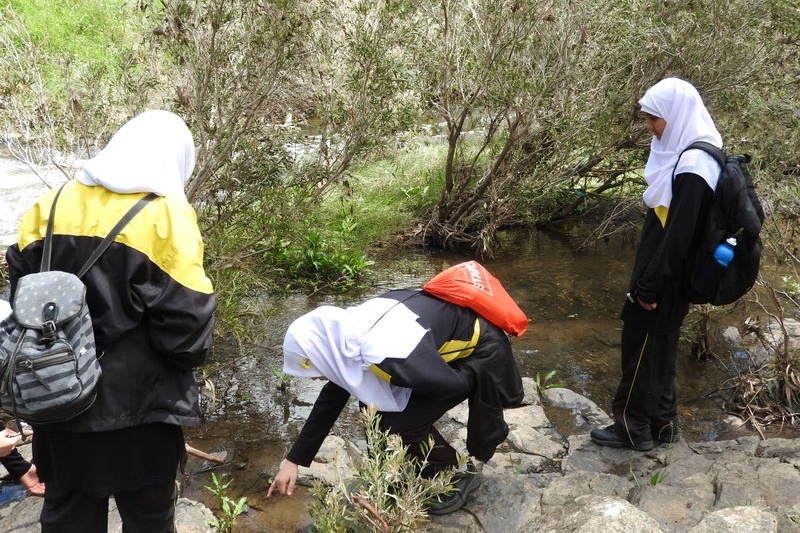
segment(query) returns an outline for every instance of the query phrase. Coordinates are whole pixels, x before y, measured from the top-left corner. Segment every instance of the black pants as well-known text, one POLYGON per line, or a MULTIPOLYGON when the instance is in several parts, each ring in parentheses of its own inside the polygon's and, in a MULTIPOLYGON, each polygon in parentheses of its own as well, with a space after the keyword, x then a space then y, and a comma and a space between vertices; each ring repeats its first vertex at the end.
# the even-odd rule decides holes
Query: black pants
POLYGON ((677 395, 675 382, 677 353, 679 338, 679 329, 675 329, 666 334, 656 334, 626 322, 623 326, 621 356, 622 377, 612 404, 613 412, 619 434, 628 438, 632 445, 642 441, 658 437, 666 428, 671 429, 677 415, 677 395))
MULTIPOLYGON (((80 491, 72 490, 62 491, 48 482, 40 519, 42 533, 108 533, 108 519, 109 497, 90 497, 80 491)), ((173 481, 136 490, 116 493, 114 497, 123 524, 122 533, 175 533, 174 517, 177 496, 176 483, 173 481)))
POLYGON ((439 401, 435 398, 418 396, 412 393, 407 406, 402 412, 381 412, 381 430, 400 435, 404 445, 408 446, 410 454, 421 461, 427 456, 427 466, 421 472, 422 477, 431 477, 438 472, 458 465, 458 458, 456 450, 449 444, 433 425, 439 419, 448 411, 466 399, 466 397, 449 401, 439 401), (433 448, 428 451, 429 438, 433 440, 433 448))

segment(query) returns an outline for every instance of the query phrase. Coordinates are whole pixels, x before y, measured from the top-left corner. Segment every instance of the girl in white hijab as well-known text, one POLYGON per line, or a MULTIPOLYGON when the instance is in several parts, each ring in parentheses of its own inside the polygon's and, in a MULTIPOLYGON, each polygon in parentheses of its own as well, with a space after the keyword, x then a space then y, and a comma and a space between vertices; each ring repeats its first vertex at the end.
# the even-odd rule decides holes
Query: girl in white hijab
POLYGON ((195 150, 192 134, 182 119, 173 113, 162 110, 150 110, 142 113, 124 124, 114 135, 107 145, 94 157, 84 162, 76 177, 79 182, 91 186, 102 186, 111 191, 123 194, 150 192, 163 196, 185 198, 184 187, 194 168, 195 162, 195 150), (181 155, 176 159, 176 153, 181 155))
MULTIPOLYGON (((434 424, 448 411, 466 399, 468 407, 466 448, 472 458, 487 462, 509 432, 503 417, 503 408, 519 405, 524 395, 521 378, 505 331, 468 307, 454 304, 417 289, 401 289, 389 292, 348 308, 321 306, 295 320, 288 328, 283 345, 285 374, 296 376, 327 379, 298 437, 289 451, 267 493, 291 495, 296 485, 299 466, 309 466, 351 396, 362 404, 377 407, 381 430, 399 435, 410 456, 419 459, 420 476, 427 477, 459 465, 458 453, 437 430, 434 424)), ((458 510, 477 483, 476 466, 470 461, 453 478, 459 492, 429 504, 428 513, 444 514, 458 510)))
POLYGON ((721 168, 711 155, 700 149, 686 149, 693 143, 700 141, 722 148, 722 139, 697 90, 687 81, 676 78, 666 78, 653 85, 639 101, 647 128, 653 135, 644 174, 648 186, 642 197, 648 209, 643 226, 627 296, 621 315, 623 326, 621 346, 621 379, 612 405, 614 423, 607 427, 592 429, 590 439, 598 445, 646 451, 659 444, 673 442, 678 439, 677 394, 675 382, 677 352, 682 322, 690 308, 685 289, 688 284, 688 265, 700 244, 704 221, 712 201, 721 168))
POLYGON ((42 195, 20 220, 17 242, 6 250, 13 297, 15 284, 21 277, 39 270, 48 222, 53 221, 51 268, 76 273, 131 206, 148 193, 160 194, 129 221, 101 257, 83 277, 89 307, 102 370, 95 401, 88 410, 66 422, 40 425, 34 428, 33 451, 37 473, 47 485, 40 515, 40 531, 47 533, 70 531, 106 531, 109 498, 113 496, 124 532, 175 531, 175 479, 186 459, 184 428, 202 424, 200 398, 193 370, 203 363, 210 349, 217 300, 203 266, 204 247, 195 212, 181 189, 193 171, 195 156, 192 135, 181 118, 167 111, 153 110, 140 114, 124 124, 96 156, 84 162, 75 180, 42 195))
POLYGON ((650 117, 663 120, 665 124, 660 132, 654 132, 644 174, 648 186, 643 195, 644 202, 649 208, 654 208, 663 226, 666 222, 666 215, 672 196, 673 170, 675 175, 686 172, 690 172, 701 176, 714 191, 721 168, 712 157, 701 150, 689 150, 677 161, 682 151, 694 142, 704 141, 722 149, 722 139, 697 90, 689 83, 679 78, 667 78, 652 86, 639 101, 643 113, 650 117))

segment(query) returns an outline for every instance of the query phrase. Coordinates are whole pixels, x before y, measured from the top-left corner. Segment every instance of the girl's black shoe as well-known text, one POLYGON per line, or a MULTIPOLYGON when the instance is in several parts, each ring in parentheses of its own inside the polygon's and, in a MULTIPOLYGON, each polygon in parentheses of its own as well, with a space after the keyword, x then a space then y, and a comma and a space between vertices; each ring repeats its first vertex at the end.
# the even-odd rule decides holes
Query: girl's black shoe
POLYGON ((603 446, 615 448, 629 448, 638 451, 646 451, 651 450, 654 446, 652 439, 642 440, 638 442, 632 442, 619 434, 616 428, 616 424, 613 424, 603 429, 597 428, 591 430, 590 435, 591 440, 596 444, 603 446))

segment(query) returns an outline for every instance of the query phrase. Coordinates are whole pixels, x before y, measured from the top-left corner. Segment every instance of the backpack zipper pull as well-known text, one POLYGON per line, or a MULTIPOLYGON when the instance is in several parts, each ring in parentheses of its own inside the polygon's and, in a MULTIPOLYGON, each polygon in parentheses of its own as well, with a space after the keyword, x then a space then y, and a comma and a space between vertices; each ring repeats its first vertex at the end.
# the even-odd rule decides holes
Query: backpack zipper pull
POLYGON ((26 370, 30 371, 40 384, 44 387, 49 391, 53 389, 41 378, 35 369, 33 362, 29 359, 23 359, 25 360, 18 361, 17 365, 26 370))

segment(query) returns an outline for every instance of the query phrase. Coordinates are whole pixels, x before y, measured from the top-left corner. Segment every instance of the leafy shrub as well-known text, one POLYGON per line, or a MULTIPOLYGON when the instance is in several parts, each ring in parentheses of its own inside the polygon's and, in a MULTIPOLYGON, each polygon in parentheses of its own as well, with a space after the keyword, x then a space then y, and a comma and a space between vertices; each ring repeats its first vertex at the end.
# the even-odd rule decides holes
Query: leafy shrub
POLYGON ((346 216, 333 231, 324 231, 310 227, 296 241, 284 239, 280 239, 278 248, 266 254, 265 259, 272 262, 284 271, 286 277, 298 284, 309 284, 318 289, 325 287, 340 289, 354 286, 374 263, 349 239, 357 224, 346 216))
POLYGON ((452 469, 441 472, 429 479, 419 477, 418 472, 427 465, 427 459, 420 462, 409 455, 399 436, 386 433, 379 428, 380 417, 374 409, 362 409, 361 421, 365 429, 368 451, 356 465, 356 473, 352 479, 342 480, 332 488, 317 482, 311 490, 315 500, 309 508, 314 524, 314 531, 322 533, 414 533, 429 519, 424 504, 438 495, 451 492, 449 481, 453 473, 452 469))

